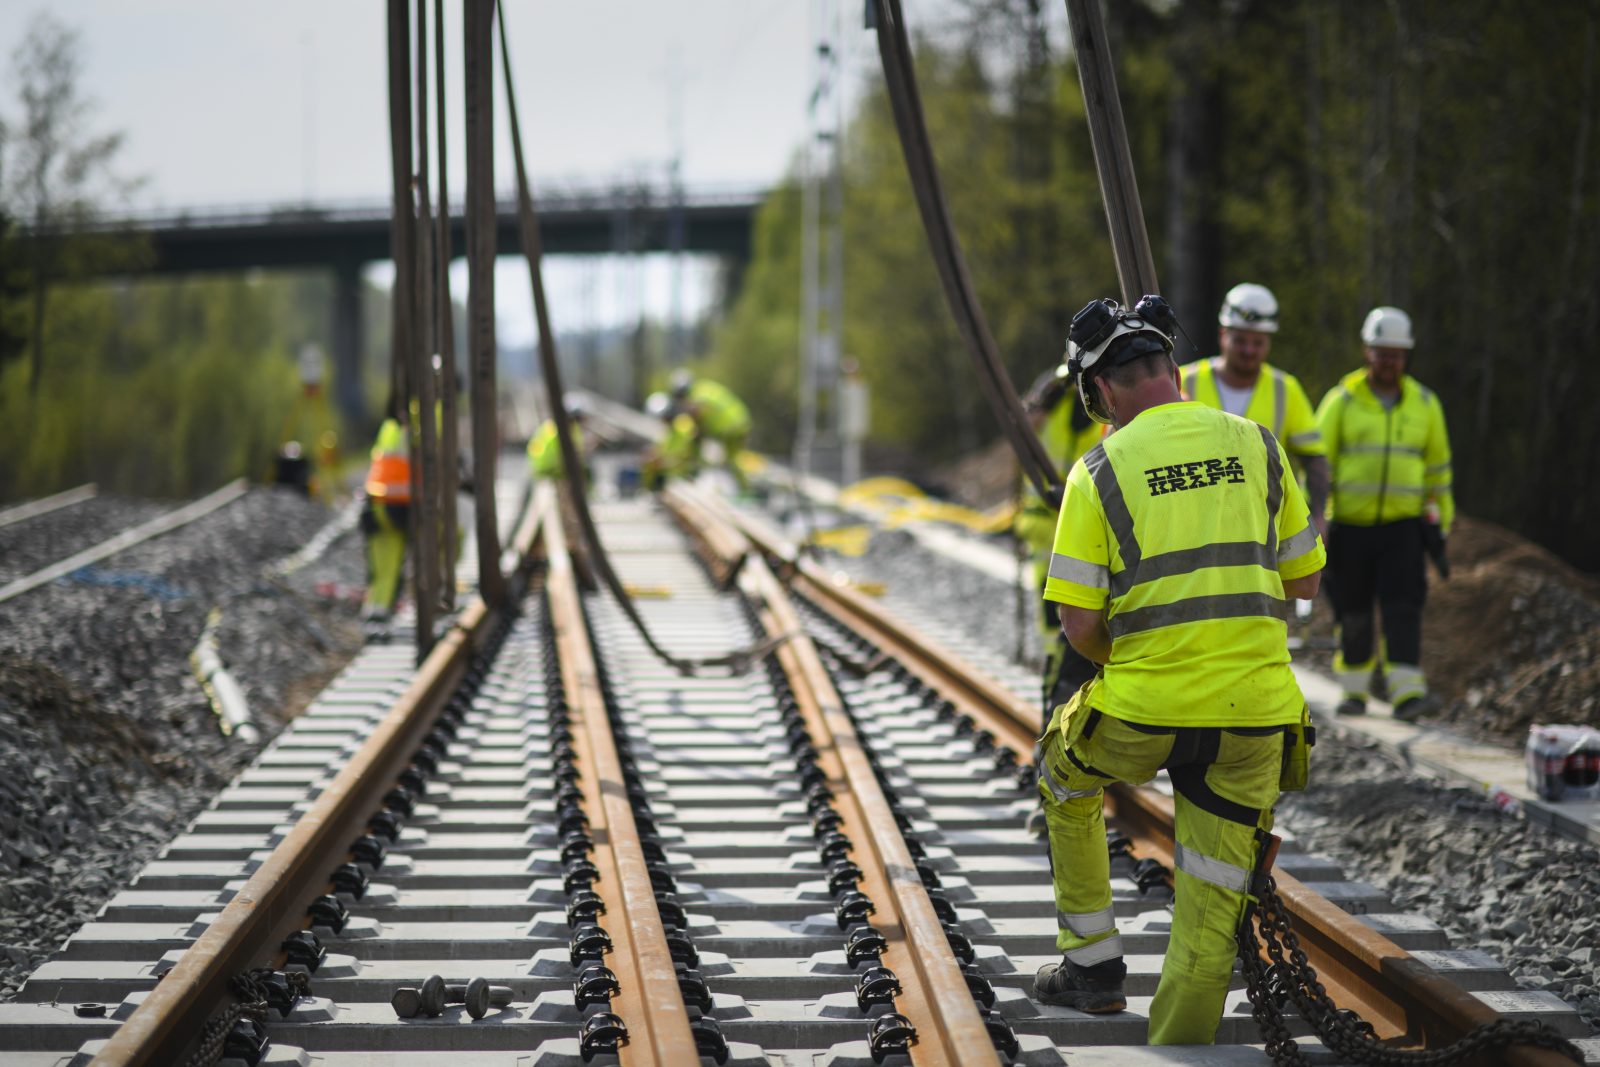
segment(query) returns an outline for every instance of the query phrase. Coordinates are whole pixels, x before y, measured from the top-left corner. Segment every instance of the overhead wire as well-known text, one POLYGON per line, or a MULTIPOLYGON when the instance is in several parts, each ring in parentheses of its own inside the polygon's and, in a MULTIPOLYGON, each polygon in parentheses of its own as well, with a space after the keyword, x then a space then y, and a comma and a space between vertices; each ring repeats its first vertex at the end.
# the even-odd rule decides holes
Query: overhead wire
POLYGON ((536 212, 527 177, 512 77, 504 5, 497 0, 501 60, 518 193, 519 230, 531 281, 539 341, 539 356, 551 418, 555 426, 563 475, 569 488, 572 509, 589 550, 591 566, 653 654, 682 673, 690 676, 707 667, 725 667, 738 674, 763 659, 789 638, 787 633, 716 657, 690 658, 673 655, 658 642, 640 614, 630 593, 615 573, 589 510, 582 466, 574 443, 571 420, 563 401, 565 395, 542 277, 542 247, 536 212))

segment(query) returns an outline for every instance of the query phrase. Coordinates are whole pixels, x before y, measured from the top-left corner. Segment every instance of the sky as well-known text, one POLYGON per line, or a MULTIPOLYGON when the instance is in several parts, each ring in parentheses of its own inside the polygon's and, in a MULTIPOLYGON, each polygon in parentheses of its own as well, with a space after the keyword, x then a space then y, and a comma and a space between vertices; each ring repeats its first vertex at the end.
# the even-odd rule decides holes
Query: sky
MULTIPOLYGON (((123 131, 120 173, 144 179, 131 206, 143 209, 387 199, 390 187, 385 9, 378 0, 49 0, 50 13, 82 34, 83 88, 94 103, 90 131, 123 131)), ((763 189, 781 180, 807 139, 815 0, 506 0, 506 10, 523 137, 535 189, 662 177, 676 154, 690 189, 763 189)), ((622 294, 635 291, 628 267, 554 259, 545 267, 554 310, 581 303, 600 321, 615 317, 622 294)), ((451 188, 465 188, 460 94, 460 0, 445 0, 451 188)), ((878 67, 873 35, 862 28, 862 0, 835 0, 842 8, 845 99, 851 99, 878 67)), ((40 2, 0 0, 0 116, 17 114, 12 56, 40 2)), ((502 260, 502 341, 520 345, 533 336, 525 270, 502 260)), ((642 269, 646 305, 664 313, 672 284, 669 257, 653 257, 642 269)), ((710 265, 691 260, 685 270, 686 303, 691 312, 709 296, 710 265)), ((908 23, 948 17, 954 0, 906 0, 908 23)), ((496 187, 509 193, 515 183, 504 125, 496 143, 496 187)), ((376 266, 369 276, 382 283, 392 272, 376 266)))

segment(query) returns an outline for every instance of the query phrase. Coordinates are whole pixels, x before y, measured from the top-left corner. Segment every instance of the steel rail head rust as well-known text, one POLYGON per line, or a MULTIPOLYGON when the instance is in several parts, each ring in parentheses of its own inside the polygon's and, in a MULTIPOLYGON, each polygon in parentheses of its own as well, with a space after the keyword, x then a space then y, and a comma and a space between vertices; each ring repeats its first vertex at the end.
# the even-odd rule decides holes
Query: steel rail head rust
MULTIPOLYGON (((1434 1048, 1451 1043, 1479 1026, 1507 1018, 1294 878, 1276 871, 1277 888, 1320 975, 1336 1003, 1365 1015, 1381 1035, 1401 1044, 1434 1048)), ((859 592, 832 580, 816 562, 802 558, 769 523, 697 492, 692 498, 706 516, 734 524, 764 556, 781 560, 813 602, 838 622, 888 651, 947 699, 971 715, 1022 760, 1031 759, 1037 726, 1037 709, 859 592)), ((1107 789, 1108 811, 1138 836, 1137 851, 1172 869, 1174 848, 1172 800, 1153 790, 1117 784, 1107 789)), ((1502 1062, 1527 1067, 1555 1067, 1571 1062, 1549 1049, 1515 1045, 1498 1052, 1502 1062)))
POLYGON ((617 1052, 625 1067, 668 1067, 700 1061, 638 833, 585 622, 582 603, 555 499, 547 483, 541 486, 536 505, 543 509, 548 567, 546 590, 573 730, 573 744, 584 773, 579 783, 596 848, 592 858, 601 876, 593 885, 616 919, 608 924, 620 987, 612 1007, 628 1026, 628 1040, 617 1052))
POLYGON ((732 551, 722 562, 749 557, 739 572, 739 585, 755 604, 768 635, 793 634, 776 652, 799 705, 820 765, 835 793, 843 834, 858 844, 854 855, 863 872, 862 889, 877 907, 872 923, 889 941, 882 960, 900 978, 902 989, 896 1008, 916 1026, 918 1038, 910 1053, 918 1067, 999 1063, 998 1056, 895 818, 844 704, 783 586, 741 533, 719 517, 713 504, 701 493, 681 487, 666 496, 667 505, 707 552, 732 551))
MULTIPOLYGON (((485 646, 501 619, 479 599, 473 600, 419 668, 412 683, 380 721, 365 742, 223 910, 120 1027, 93 1060, 94 1067, 177 1064, 198 1036, 204 1021, 224 1003, 233 977, 270 959, 285 934, 305 926, 309 902, 330 890, 329 874, 426 737, 450 695, 460 681, 473 654, 485 646)), ((516 572, 522 574, 531 560, 539 526, 525 523, 518 537, 516 572)))

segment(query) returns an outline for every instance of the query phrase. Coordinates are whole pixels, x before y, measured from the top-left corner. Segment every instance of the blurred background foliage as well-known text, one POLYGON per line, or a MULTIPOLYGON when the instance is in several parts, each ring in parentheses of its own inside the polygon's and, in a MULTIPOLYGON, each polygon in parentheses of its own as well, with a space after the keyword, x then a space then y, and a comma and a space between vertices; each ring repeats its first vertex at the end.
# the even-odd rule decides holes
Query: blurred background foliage
MULTIPOLYGON (((1179 345, 1182 359, 1215 353, 1215 310, 1225 290, 1243 279, 1270 285, 1283 309, 1271 361, 1300 376, 1313 400, 1360 361, 1359 324, 1370 306, 1395 303, 1413 314, 1419 339, 1411 371, 1443 397, 1456 451, 1456 489, 1464 511, 1509 525, 1592 570, 1593 529, 1600 528, 1600 423, 1589 410, 1600 394, 1600 142, 1595 129, 1598 0, 1509 5, 1489 0, 1125 0, 1105 7, 1135 164, 1162 285, 1199 350, 1179 345)), ((103 236, 75 238, 48 258, 17 229, 45 217, 78 223, 129 185, 116 174, 117 138, 87 132, 84 101, 57 91, 7 109, 0 151, 0 500, 41 493, 93 478, 121 492, 191 494, 234 475, 262 473, 296 412, 295 351, 328 333, 328 282, 314 275, 88 283, 93 256, 140 257, 137 245, 103 236), (52 129, 22 111, 56 106, 61 152, 27 140, 52 129)), ((1043 18, 1052 0, 951 0, 956 17, 919 27, 919 4, 909 13, 925 110, 947 197, 992 330, 1019 390, 1060 358, 1066 322, 1085 301, 1117 290, 1076 72, 1043 18)), ((906 177, 881 80, 870 74, 844 132, 845 356, 857 360, 873 394, 869 459, 927 480, 999 437, 944 303, 906 177)), ((736 300, 711 321, 686 327, 701 368, 746 396, 756 416, 755 447, 787 454, 795 426, 801 243, 799 168, 764 201, 736 300)), ((383 401, 387 295, 369 286, 364 315, 374 408, 383 401)), ((73 55, 55 25, 36 46, 35 83, 70 90, 73 55)), ((660 379, 661 324, 643 323, 603 340, 660 379)), ((610 380, 597 363, 573 379, 600 386, 610 380)), ((345 435, 347 456, 367 444, 345 435)))
MULTIPOLYGON (((1122 100, 1160 280, 1202 356, 1216 352, 1215 312, 1226 289, 1244 279, 1271 286, 1283 310, 1271 361, 1300 376, 1313 401, 1360 360, 1359 323, 1373 305, 1395 304, 1413 313, 1418 340, 1411 371, 1441 394, 1451 427, 1458 498, 1467 512, 1513 526, 1589 569, 1600 516, 1600 423, 1590 412, 1600 393, 1600 138, 1596 138, 1596 34, 1600 5, 1590 0, 1511 6, 1488 0, 1166 0, 1106 5, 1122 100)), ((1074 66, 1042 33, 1039 0, 967 0, 965 29, 918 39, 916 70, 948 200, 993 332, 1020 389, 1060 358, 1066 321, 1088 299, 1118 292, 1074 66)), ((857 359, 872 390, 873 441, 882 455, 919 462, 924 473, 997 438, 930 263, 881 84, 866 91, 845 132, 845 356, 857 359)), ((705 368, 750 398, 757 413, 756 445, 786 452, 796 420, 793 381, 799 338, 799 191, 794 179, 775 191, 761 211, 753 260, 738 299, 716 332, 705 368)))

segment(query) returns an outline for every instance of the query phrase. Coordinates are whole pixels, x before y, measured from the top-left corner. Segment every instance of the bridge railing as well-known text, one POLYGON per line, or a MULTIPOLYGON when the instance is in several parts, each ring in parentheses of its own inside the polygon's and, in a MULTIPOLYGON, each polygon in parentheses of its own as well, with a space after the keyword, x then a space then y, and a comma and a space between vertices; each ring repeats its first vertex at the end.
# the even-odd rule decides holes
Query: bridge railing
MULTIPOLYGON (((313 223, 370 221, 389 218, 392 209, 388 199, 351 198, 306 202, 221 204, 190 208, 151 207, 102 216, 71 228, 77 232, 169 231, 186 229, 235 228, 300 222, 313 223)), ((535 188, 542 214, 596 211, 663 211, 680 202, 685 208, 703 209, 721 206, 748 208, 760 202, 769 190, 750 186, 699 186, 682 190, 676 199, 670 187, 656 183, 616 182, 602 185, 548 184, 535 188)), ((514 190, 496 194, 498 214, 515 214, 516 207, 514 190)), ((464 214, 464 201, 452 203, 452 215, 464 214)))

